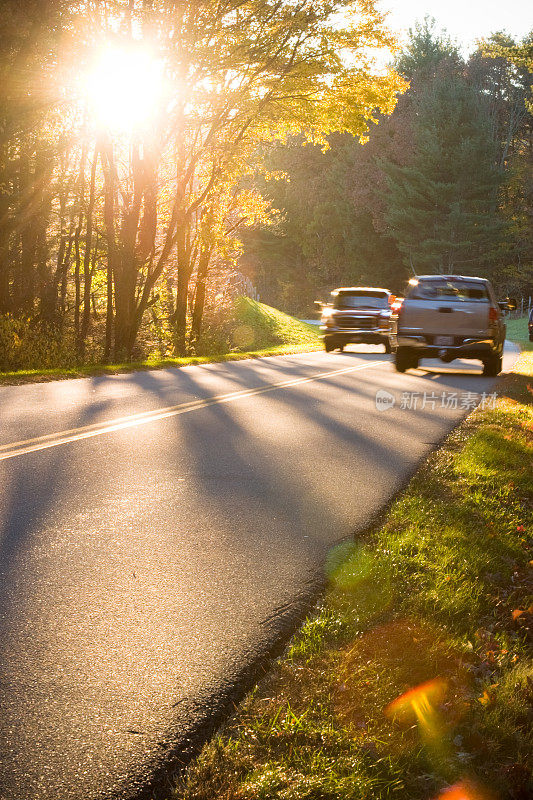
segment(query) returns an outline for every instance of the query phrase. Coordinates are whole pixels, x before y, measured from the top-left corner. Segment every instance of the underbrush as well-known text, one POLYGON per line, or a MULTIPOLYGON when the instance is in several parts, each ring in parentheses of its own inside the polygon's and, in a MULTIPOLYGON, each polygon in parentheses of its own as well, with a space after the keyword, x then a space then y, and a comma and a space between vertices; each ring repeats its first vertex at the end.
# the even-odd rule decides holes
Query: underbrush
POLYGON ((0 316, 0 383, 8 383, 132 371, 131 370, 176 367, 217 360, 234 360, 254 356, 287 354, 293 352, 302 352, 322 348, 318 327, 306 324, 276 309, 244 297, 237 300, 234 307, 212 311, 206 315, 202 337, 185 357, 174 357, 162 354, 167 348, 166 341, 159 330, 157 343, 144 329, 137 345, 135 361, 107 365, 99 361, 97 344, 93 333, 87 344, 85 363, 79 364, 76 357, 73 336, 68 333, 62 336, 54 329, 32 321, 0 316))
POLYGON ((363 537, 335 548, 328 561, 329 591, 314 613, 309 617, 281 660, 201 755, 171 796, 185 800, 318 800, 427 800, 438 797, 449 800, 526 800, 533 796, 533 539, 533 352, 522 356, 514 374, 500 383, 497 407, 474 412, 427 462, 381 523, 363 537))
POLYGON ((16 318, 10 315, 0 315, 0 371, 43 369, 48 369, 58 367, 70 368, 76 364, 75 350, 71 335, 61 333, 56 327, 28 318, 22 317, 16 318))

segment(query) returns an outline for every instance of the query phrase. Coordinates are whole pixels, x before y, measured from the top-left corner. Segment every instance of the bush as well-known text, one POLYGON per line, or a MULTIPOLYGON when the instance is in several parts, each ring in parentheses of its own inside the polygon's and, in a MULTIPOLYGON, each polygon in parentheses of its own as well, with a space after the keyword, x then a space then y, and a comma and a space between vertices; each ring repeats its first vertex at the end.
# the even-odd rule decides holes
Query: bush
POLYGON ((10 315, 0 315, 0 371, 36 370, 58 368, 68 368, 74 366, 76 362, 75 351, 71 338, 63 335, 54 327, 30 318, 16 318, 10 315))

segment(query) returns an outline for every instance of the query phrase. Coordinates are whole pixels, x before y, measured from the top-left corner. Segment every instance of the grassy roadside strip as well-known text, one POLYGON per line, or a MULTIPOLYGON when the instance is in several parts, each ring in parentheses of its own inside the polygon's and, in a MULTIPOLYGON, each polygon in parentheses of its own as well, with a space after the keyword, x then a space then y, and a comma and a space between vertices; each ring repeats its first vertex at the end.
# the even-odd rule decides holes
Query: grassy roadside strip
POLYGON ((143 361, 81 366, 68 369, 28 370, 23 370, 11 372, 0 372, 0 385, 9 385, 31 383, 105 375, 122 374, 140 371, 175 368, 193 365, 243 360, 253 358, 260 358, 270 356, 287 355, 321 350, 323 346, 319 340, 317 343, 286 345, 265 348, 260 350, 236 351, 208 356, 194 356, 178 358, 154 359, 148 359, 143 361))
POLYGON ((528 321, 527 317, 522 317, 520 318, 511 320, 507 320, 506 324, 507 326, 507 338, 514 342, 519 342, 523 350, 533 350, 533 342, 529 342, 528 321))
POLYGON ((428 460, 379 524, 357 540, 334 549, 328 562, 329 590, 318 608, 307 620, 282 659, 202 753, 170 796, 184 800, 377 800, 394 797, 400 800, 478 800, 492 798, 523 800, 533 797, 533 538, 533 352, 524 352, 511 375, 500 381, 496 408, 475 411, 428 460))

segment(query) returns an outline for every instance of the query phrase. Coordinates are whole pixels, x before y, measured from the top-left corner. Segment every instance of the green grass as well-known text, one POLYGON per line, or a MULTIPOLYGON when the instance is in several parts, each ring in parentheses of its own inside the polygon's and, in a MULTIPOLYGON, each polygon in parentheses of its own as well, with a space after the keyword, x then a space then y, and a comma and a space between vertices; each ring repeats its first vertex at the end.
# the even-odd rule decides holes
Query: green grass
POLYGON ((70 368, 24 370, 8 372, 0 372, 0 385, 56 380, 110 374, 126 373, 135 371, 183 367, 188 365, 237 360, 304 352, 321 349, 322 345, 317 327, 302 322, 278 310, 245 297, 236 300, 234 320, 232 324, 232 339, 236 345, 230 352, 222 352, 207 356, 191 356, 175 358, 149 358, 139 361, 110 364, 100 364, 82 365, 70 368))
POLYGON ((528 321, 527 317, 522 317, 518 319, 508 320, 506 321, 507 328, 507 338, 512 341, 520 344, 523 350, 533 350, 533 342, 529 342, 528 321))
POLYGON ((290 644, 287 653, 200 756, 170 797, 186 800, 359 800, 428 800, 462 779, 515 800, 533 796, 533 663, 532 659, 533 549, 533 353, 524 353, 511 376, 500 384, 497 408, 474 412, 427 462, 389 511, 384 521, 359 539, 334 548, 328 560, 329 591, 290 644), (446 680, 445 697, 427 703, 418 725, 414 716, 402 720, 384 713, 387 705, 410 689, 438 678, 446 680))
POLYGON ((283 345, 295 345, 304 346, 308 345, 321 346, 321 342, 318 327, 300 321, 274 308, 242 296, 235 302, 236 315, 243 338, 248 343, 247 335, 256 347, 268 347, 274 344, 283 345))

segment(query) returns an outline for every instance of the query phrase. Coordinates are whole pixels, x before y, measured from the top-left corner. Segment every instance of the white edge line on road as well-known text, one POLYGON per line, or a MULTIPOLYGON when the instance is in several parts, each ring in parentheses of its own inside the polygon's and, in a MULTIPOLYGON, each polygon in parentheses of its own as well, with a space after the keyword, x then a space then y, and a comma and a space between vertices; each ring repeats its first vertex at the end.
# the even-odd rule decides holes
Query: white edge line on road
POLYGON ((168 407, 154 411, 143 412, 114 420, 107 423, 100 423, 46 435, 0 446, 0 461, 69 443, 83 440, 179 415, 211 406, 262 394, 279 389, 291 387, 385 364, 390 362, 383 360, 317 374, 311 377, 301 378, 285 381, 254 389, 247 389, 168 407))

